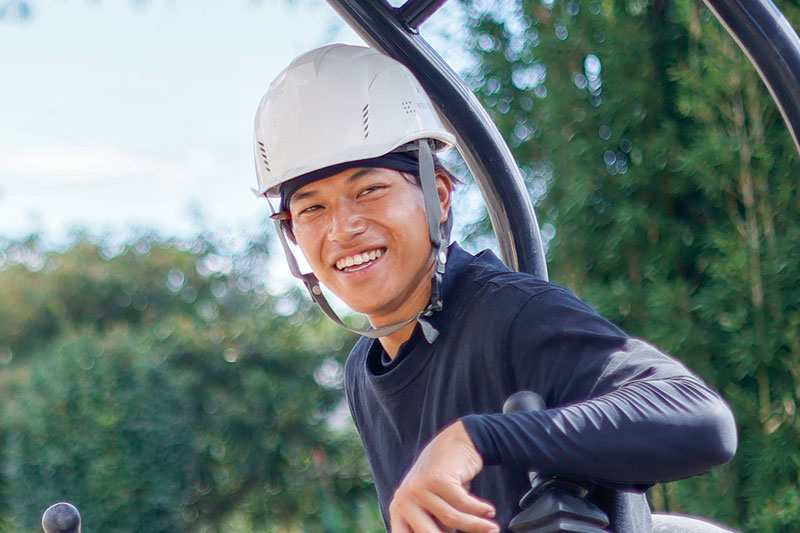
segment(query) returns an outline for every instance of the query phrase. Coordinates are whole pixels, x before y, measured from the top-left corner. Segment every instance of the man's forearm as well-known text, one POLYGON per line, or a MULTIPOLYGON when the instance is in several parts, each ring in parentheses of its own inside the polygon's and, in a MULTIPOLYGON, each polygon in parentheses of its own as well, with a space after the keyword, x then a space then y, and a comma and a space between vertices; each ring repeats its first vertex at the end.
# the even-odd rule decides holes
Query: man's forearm
POLYGON ((596 398, 571 405, 530 413, 470 415, 462 419, 486 464, 515 464, 544 473, 585 477, 598 481, 635 484, 649 484, 678 479, 702 473, 717 465, 727 462, 735 453, 737 442, 735 423, 731 411, 722 399, 698 380, 687 377, 633 382, 596 398))

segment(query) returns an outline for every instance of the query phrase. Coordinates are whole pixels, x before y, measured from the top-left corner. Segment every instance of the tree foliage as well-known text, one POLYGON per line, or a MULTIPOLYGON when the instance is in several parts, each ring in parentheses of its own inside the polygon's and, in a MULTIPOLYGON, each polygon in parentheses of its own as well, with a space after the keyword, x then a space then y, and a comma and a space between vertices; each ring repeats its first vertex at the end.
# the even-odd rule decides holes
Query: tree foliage
MULTIPOLYGON (((519 2, 467 2, 476 62, 469 80, 509 141, 522 168, 546 236, 551 279, 570 287, 629 333, 647 338, 686 362, 726 396, 737 416, 741 449, 732 464, 699 478, 655 488, 651 500, 656 508, 701 514, 750 531, 792 531, 800 519, 797 395, 800 390, 799 263, 800 238, 797 154, 779 114, 758 75, 726 32, 700 3, 663 0, 526 0, 519 2)), ((778 1, 778 5, 795 25, 800 21, 797 3, 778 1)))
POLYGON ((293 293, 271 295, 264 286, 265 249, 254 244, 237 253, 206 235, 190 242, 168 241, 147 234, 116 248, 82 236, 62 252, 43 252, 36 238, 6 244, 0 253, 0 358, 2 491, 4 529, 35 531, 44 507, 68 499, 82 510, 86 531, 170 531, 371 530, 379 523, 372 490, 360 447, 342 403, 342 361, 351 340, 319 314, 309 301, 293 293))

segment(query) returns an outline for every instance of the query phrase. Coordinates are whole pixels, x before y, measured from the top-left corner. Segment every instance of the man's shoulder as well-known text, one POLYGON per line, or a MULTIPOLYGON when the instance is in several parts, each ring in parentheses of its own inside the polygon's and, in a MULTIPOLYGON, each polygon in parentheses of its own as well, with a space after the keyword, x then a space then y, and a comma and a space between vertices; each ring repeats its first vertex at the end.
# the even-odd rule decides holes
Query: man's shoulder
POLYGON ((360 336, 354 345, 351 350, 351 356, 354 354, 361 354, 366 355, 370 349, 374 340, 374 339, 364 336, 360 336))
POLYGON ((375 340, 364 336, 360 336, 352 348, 345 364, 346 366, 351 366, 355 364, 360 360, 361 361, 365 360, 375 340))
POLYGON ((537 277, 531 274, 511 270, 489 249, 473 255, 459 249, 457 255, 461 263, 453 288, 455 292, 490 298, 507 298, 511 300, 526 301, 532 297, 541 296, 548 294, 557 297, 565 297, 576 298, 568 289, 537 277))

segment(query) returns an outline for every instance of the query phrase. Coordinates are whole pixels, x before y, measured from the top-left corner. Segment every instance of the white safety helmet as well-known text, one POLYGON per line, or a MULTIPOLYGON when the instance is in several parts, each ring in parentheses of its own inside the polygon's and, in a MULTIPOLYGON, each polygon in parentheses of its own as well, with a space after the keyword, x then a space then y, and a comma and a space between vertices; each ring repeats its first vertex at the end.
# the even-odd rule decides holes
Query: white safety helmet
POLYGON ((430 302, 423 311, 403 322, 375 329, 361 330, 349 328, 336 314, 327 301, 314 274, 301 272, 284 234, 286 213, 272 213, 291 273, 304 282, 312 298, 333 321, 350 330, 371 337, 385 336, 414 321, 420 322, 427 341, 433 342, 439 333, 426 318, 442 309, 441 286, 447 258, 446 250, 451 220, 441 225, 432 152, 448 148, 455 143, 455 136, 445 128, 431 101, 415 77, 405 66, 373 49, 346 45, 330 45, 299 56, 272 82, 256 112, 254 140, 258 187, 254 192, 261 197, 281 196, 281 185, 297 178, 316 179, 317 171, 378 158, 395 151, 415 151, 429 232, 434 254, 434 269, 430 302))
POLYGON ((254 145, 259 195, 278 196, 281 184, 310 172, 343 163, 379 157, 413 141, 425 138, 437 141, 435 149, 443 149, 455 144, 455 136, 445 128, 429 98, 416 79, 404 65, 370 48, 337 44, 314 50, 297 57, 271 84, 258 108, 255 121, 254 145))

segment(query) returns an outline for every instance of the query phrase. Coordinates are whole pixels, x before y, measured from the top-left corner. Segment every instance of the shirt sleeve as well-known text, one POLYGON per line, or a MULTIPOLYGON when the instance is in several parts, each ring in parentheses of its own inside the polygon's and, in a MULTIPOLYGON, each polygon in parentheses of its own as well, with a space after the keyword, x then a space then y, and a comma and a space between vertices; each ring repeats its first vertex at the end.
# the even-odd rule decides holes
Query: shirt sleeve
POLYGON ((640 340, 630 338, 566 290, 556 288, 531 297, 521 309, 510 329, 506 354, 515 390, 533 390, 544 398, 547 409, 536 412, 468 415, 462 419, 486 465, 511 464, 548 474, 585 477, 598 482, 639 486, 683 478, 701 473, 730 460, 736 450, 737 438, 733 415, 725 402, 679 362, 640 340))

